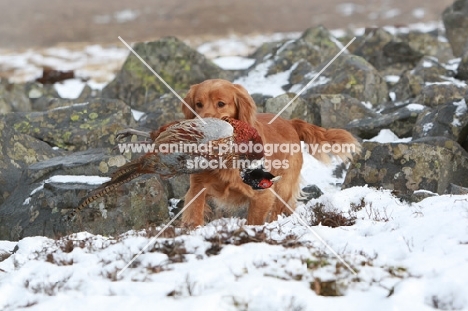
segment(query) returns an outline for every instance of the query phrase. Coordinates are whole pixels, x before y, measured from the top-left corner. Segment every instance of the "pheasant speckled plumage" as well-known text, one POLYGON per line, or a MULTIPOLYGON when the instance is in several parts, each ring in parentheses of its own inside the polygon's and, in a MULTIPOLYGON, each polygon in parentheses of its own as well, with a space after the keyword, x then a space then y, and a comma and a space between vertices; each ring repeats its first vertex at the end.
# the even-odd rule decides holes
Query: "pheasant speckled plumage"
MULTIPOLYGON (((222 144, 228 145, 233 144, 262 144, 262 140, 257 130, 245 122, 230 118, 219 119, 215 118, 204 118, 204 122, 198 119, 193 119, 173 122, 164 126, 157 130, 145 135, 151 138, 156 149, 165 144, 177 144, 181 145, 193 144, 197 145, 210 144, 214 147, 210 151, 182 152, 150 152, 122 166, 112 175, 111 180, 103 184, 92 192, 68 216, 67 220, 73 219, 81 210, 94 201, 116 190, 119 186, 145 174, 157 174, 164 178, 169 178, 176 175, 197 173, 207 170, 197 167, 187 166, 187 161, 196 159, 217 160, 224 161, 228 167, 232 167, 233 161, 237 159, 250 161, 261 160, 264 156, 263 152, 253 152, 249 153, 231 152, 221 153, 218 148, 222 144)), ((250 185, 255 189, 261 189, 256 186, 250 185)), ((245 176, 245 171, 241 176, 245 176)))

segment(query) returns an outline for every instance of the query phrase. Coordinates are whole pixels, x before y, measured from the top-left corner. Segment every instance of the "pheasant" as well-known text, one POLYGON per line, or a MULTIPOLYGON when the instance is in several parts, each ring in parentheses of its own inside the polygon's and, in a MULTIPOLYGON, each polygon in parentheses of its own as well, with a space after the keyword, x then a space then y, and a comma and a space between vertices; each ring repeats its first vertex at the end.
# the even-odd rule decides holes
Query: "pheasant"
POLYGON ((83 209, 88 205, 99 198, 111 192, 121 185, 145 174, 159 174, 163 180, 177 175, 199 173, 208 169, 227 168, 238 168, 243 181, 255 190, 270 188, 279 178, 264 170, 263 163, 263 148, 251 148, 244 152, 240 152, 239 145, 252 146, 259 144, 263 145, 261 137, 255 128, 242 121, 227 117, 222 119, 212 118, 183 120, 170 123, 155 131, 148 133, 129 129, 118 134, 122 137, 134 134, 147 137, 151 139, 150 143, 154 144, 154 152, 150 152, 120 167, 112 176, 110 180, 91 192, 68 216, 67 221, 71 220, 83 209), (242 160, 244 166, 240 167, 235 166, 238 160, 242 160), (208 168, 207 164, 214 164, 208 168))

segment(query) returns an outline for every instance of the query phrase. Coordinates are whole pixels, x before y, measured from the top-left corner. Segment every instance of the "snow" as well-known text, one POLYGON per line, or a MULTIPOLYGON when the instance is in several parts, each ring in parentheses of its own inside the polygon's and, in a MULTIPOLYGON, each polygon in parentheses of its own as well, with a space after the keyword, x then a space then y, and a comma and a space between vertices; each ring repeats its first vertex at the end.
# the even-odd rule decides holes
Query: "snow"
POLYGON ((406 105, 405 108, 411 111, 415 111, 418 112, 424 110, 426 107, 424 105, 413 103, 406 105))
POLYGON ((365 141, 384 143, 403 142, 407 142, 411 141, 412 137, 407 138, 403 138, 401 139, 390 130, 388 129, 384 129, 380 130, 378 135, 370 139, 363 141, 365 141))
POLYGON ((363 102, 365 101, 361 101, 361 104, 365 106, 365 107, 369 109, 373 109, 373 106, 371 102, 367 101, 363 102))
POLYGON ((249 67, 255 63, 255 59, 237 56, 225 56, 223 57, 219 57, 215 59, 213 59, 213 62, 221 68, 227 70, 241 70, 249 68, 249 67))
POLYGON ((342 29, 335 29, 333 30, 329 30, 333 37, 336 38, 340 38, 346 36, 347 32, 346 30, 342 29))
POLYGON ((331 81, 331 79, 321 75, 316 78, 315 77, 317 73, 314 72, 307 74, 304 76, 306 79, 310 79, 311 82, 314 78, 316 79, 314 82, 307 86, 307 85, 296 84, 291 87, 289 91, 289 92, 294 93, 300 93, 304 87, 310 88, 316 86, 325 84, 331 81))
POLYGON ((264 43, 271 42, 278 42, 289 39, 297 39, 302 34, 299 32, 291 32, 289 33, 256 34, 252 35, 238 35, 232 34, 226 38, 216 39, 199 44, 196 50, 211 59, 223 56, 247 56, 253 52, 264 43))
POLYGON ((61 98, 67 98, 74 99, 78 98, 82 91, 85 85, 85 83, 78 79, 70 79, 54 84, 54 86, 58 93, 61 98))
POLYGON ((3 255, 4 253, 13 251, 14 248, 17 244, 17 242, 9 241, 0 241, 0 257, 2 253, 3 255))
POLYGON ((440 76, 445 81, 439 82, 425 82, 425 85, 455 85, 456 87, 463 88, 467 87, 467 86, 466 82, 457 79, 452 77, 448 77, 440 76))
MULTIPOLYGON (((297 212, 304 219, 310 218, 310 207, 322 204, 325 211, 338 212, 355 217, 355 225, 333 228, 318 225, 310 227, 358 273, 357 277, 343 267, 336 271, 338 260, 326 251, 325 246, 318 242, 312 233, 293 216, 285 217, 264 226, 245 226, 241 220, 221 219, 190 232, 168 239, 157 239, 156 245, 179 245, 183 254, 182 260, 173 260, 160 248, 152 246, 116 279, 115 274, 152 240, 143 232, 129 232, 118 237, 105 237, 83 233, 57 240, 40 237, 25 238, 17 243, 18 250, 0 263, 0 309, 14 310, 26 305, 32 310, 57 309, 60 305, 69 310, 81 310, 89 306, 108 309, 145 308, 157 304, 159 309, 182 310, 233 310, 243 305, 255 310, 285 310, 292 307, 302 310, 391 310, 430 310, 436 304, 451 309, 468 309, 467 225, 465 220, 468 216, 468 195, 458 196, 443 195, 429 198, 414 204, 403 203, 386 191, 363 187, 354 187, 349 189, 328 193, 299 207, 297 212), (219 253, 210 255, 206 252, 223 236, 230 237, 235 232, 244 232, 248 237, 264 231, 270 241, 281 241, 292 235, 299 244, 295 247, 258 241, 242 244, 231 243, 221 244, 219 253), (343 296, 327 297, 317 295, 313 290, 316 280, 336 282, 343 296), (70 238, 76 246, 68 252, 62 247, 70 238), (323 262, 325 265, 313 266, 312 262, 323 262), (361 206, 358 211, 351 206, 361 206)), ((0 251, 11 253, 16 243, 1 241, 0 251)))
POLYGON ((32 196, 38 191, 42 190, 44 188, 44 184, 49 183, 76 183, 94 185, 99 185, 105 183, 111 179, 108 177, 95 176, 77 175, 55 175, 44 181, 36 188, 31 191, 28 198, 26 198, 22 205, 27 205, 30 201, 32 196))
POLYGON ((95 176, 77 175, 55 175, 46 180, 45 183, 82 183, 92 185, 99 185, 106 182, 110 180, 110 178, 108 177, 95 176))
POLYGON ((270 75, 266 76, 269 67, 273 64, 273 60, 269 60, 259 64, 246 75, 239 78, 233 82, 244 86, 250 94, 258 93, 265 95, 270 95, 274 97, 285 93, 281 86, 288 84, 288 80, 291 72, 296 68, 296 64, 292 66, 289 70, 275 74, 270 75))
POLYGON ((457 127, 461 126, 460 120, 457 117, 463 116, 467 111, 467 105, 465 99, 462 99, 458 102, 454 102, 453 104, 457 107, 455 113, 455 115, 452 122, 452 125, 457 127))
MULTIPOLYGON (((320 187, 325 194, 297 207, 297 215, 281 216, 277 221, 260 226, 246 226, 244 220, 234 218, 217 220, 191 231, 177 228, 175 237, 153 239, 147 231, 130 231, 119 236, 103 236, 82 232, 58 239, 27 237, 17 242, 0 240, 0 310, 57 310, 112 309, 119 310, 156 308, 162 310, 418 310, 450 309, 468 310, 468 195, 440 195, 427 198, 418 203, 406 203, 393 196, 391 191, 362 187, 340 190, 344 177, 337 178, 332 173, 339 163, 336 159, 328 167, 307 154, 303 154, 304 164, 301 174, 303 186, 314 184, 320 187), (332 228, 320 223, 307 227, 295 217, 300 217, 309 224, 314 217, 312 210, 319 208, 325 213, 338 214, 353 220, 354 224, 332 228), (325 284, 335 285, 340 296, 322 296, 317 294, 325 284), (350 265, 357 275, 350 271, 315 236, 320 237, 350 265), (148 244, 148 249, 127 269, 121 270, 148 244)), ((59 70, 74 69, 78 78, 89 77, 88 84, 102 85, 111 80, 129 52, 124 48, 108 48, 95 45, 77 50, 59 48, 13 54, 0 52, 0 68, 12 70, 11 80, 29 79, 40 72, 42 64, 52 64, 59 70)), ((224 56, 246 56, 257 46, 271 38, 281 40, 291 38, 286 35, 269 36, 259 35, 244 43, 239 43, 246 37, 232 37, 198 46, 213 58, 224 56)), ((270 62, 259 66, 246 78, 236 80, 252 92, 275 96, 285 93, 281 86, 287 84, 289 72, 265 77, 270 62)), ((45 183, 84 183, 100 185, 109 179, 98 176, 80 176, 61 175, 53 176, 34 189, 30 196, 44 187, 45 183)), ((400 139, 389 130, 383 130, 371 140, 382 143, 406 143, 410 138, 400 139)), ((82 85, 72 80, 56 87, 59 93, 74 97, 82 85)), ((455 114, 459 116, 467 111, 466 100, 453 103, 458 106, 455 114)), ((411 104, 405 107, 413 112, 424 109, 423 105, 411 104)), ((140 112, 133 110, 134 119, 140 118, 140 112)), ((433 124, 427 124, 422 130, 428 131, 433 124)))
POLYGON ((108 82, 114 78, 115 74, 120 68, 128 54, 128 49, 120 46, 112 46, 91 45, 83 47, 56 47, 34 50, 30 49, 22 52, 14 52, 0 49, 0 72, 9 73, 8 77, 11 82, 16 83, 22 83, 33 80, 42 76, 42 67, 48 67, 58 70, 71 70, 75 71, 75 77, 87 80, 88 84, 92 87, 95 85, 102 85, 108 82))
POLYGON ((460 101, 452 103, 457 107, 455 113, 456 116, 460 116, 464 115, 467 111, 467 105, 465 99, 461 99, 460 101))
POLYGON ((308 153, 303 153, 303 159, 304 163, 301 172, 301 188, 310 185, 315 185, 319 187, 322 191, 327 192, 335 192, 339 191, 339 187, 342 183, 344 179, 344 175, 340 178, 333 176, 332 171, 340 162, 334 158, 330 165, 326 165, 320 162, 308 153))
POLYGON ((432 124, 434 123, 427 123, 423 125, 423 133, 425 133, 425 135, 428 131, 432 129, 434 125, 432 124))
MULTIPOLYGON (((418 23, 410 24, 404 27, 396 26, 387 26, 383 27, 384 29, 394 35, 395 35, 399 33, 407 33, 410 31, 419 31, 425 33, 430 32, 436 30, 443 30, 444 28, 442 21, 436 21, 432 22, 418 23)), ((394 14, 394 12, 391 13, 394 14)))
POLYGON ((400 76, 396 75, 389 75, 385 76, 385 78, 386 82, 391 83, 396 83, 400 80, 400 76))
POLYGON ((133 109, 131 109, 132 115, 135 121, 139 121, 145 114, 145 112, 140 111, 133 109))
POLYGON ((425 60, 422 65, 423 65, 424 68, 428 68, 433 67, 433 63, 429 61, 427 61, 425 60))
POLYGON ((461 58, 456 58, 449 60, 446 64, 442 64, 447 70, 456 71, 458 68, 461 61, 461 58))

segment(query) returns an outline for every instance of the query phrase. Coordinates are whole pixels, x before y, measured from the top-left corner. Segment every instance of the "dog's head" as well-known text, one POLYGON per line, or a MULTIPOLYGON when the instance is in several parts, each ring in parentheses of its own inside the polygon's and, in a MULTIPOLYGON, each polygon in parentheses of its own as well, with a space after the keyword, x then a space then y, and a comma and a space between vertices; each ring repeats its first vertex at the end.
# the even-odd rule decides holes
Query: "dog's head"
POLYGON ((191 119, 195 117, 194 110, 201 118, 212 117, 216 118, 229 117, 234 118, 245 122, 254 125, 256 118, 256 106, 254 101, 245 88, 238 84, 234 84, 226 80, 218 79, 207 80, 199 84, 192 85, 187 95, 184 100, 193 110, 189 109, 185 104, 182 104, 182 111, 187 119, 191 119))

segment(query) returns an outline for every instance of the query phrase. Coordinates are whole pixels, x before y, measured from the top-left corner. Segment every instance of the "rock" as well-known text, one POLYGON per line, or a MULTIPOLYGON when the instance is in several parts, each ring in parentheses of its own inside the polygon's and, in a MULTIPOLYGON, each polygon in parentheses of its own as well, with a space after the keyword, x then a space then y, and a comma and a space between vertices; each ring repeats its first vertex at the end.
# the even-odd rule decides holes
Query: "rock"
MULTIPOLYGON (((342 162, 342 163, 339 164, 333 169, 332 176, 339 179, 343 179, 345 177, 348 167, 347 167, 348 165, 342 162)), ((336 185, 338 185, 339 184, 337 182, 336 185)), ((340 186, 342 184, 340 183, 339 183, 340 186)))
MULTIPOLYGON (((308 62, 304 60, 299 60, 296 64, 294 68, 290 74, 288 82, 290 83, 285 87, 290 88, 292 86, 297 85, 296 92, 298 92, 310 81, 315 78, 315 77, 318 72, 315 71, 315 67, 308 62)), ((320 75, 318 78, 320 82, 320 75)))
POLYGON ((460 64, 459 65, 457 69, 457 76, 456 76, 458 79, 465 80, 468 82, 468 45, 461 58, 460 64))
POLYGON ((378 59, 376 69, 383 68, 391 65, 400 64, 407 64, 413 67, 424 55, 414 50, 413 50, 409 44, 405 42, 399 42, 391 41, 384 46, 378 59))
POLYGON ((432 32, 410 31, 406 33, 402 32, 397 34, 396 37, 400 40, 409 44, 412 49, 426 56, 431 56, 437 59, 440 63, 445 63, 454 58, 450 44, 448 42, 439 40, 439 31, 432 32))
POLYGON ((287 41, 274 50, 269 58, 264 58, 261 62, 268 60, 273 62, 268 69, 267 75, 275 74, 289 70, 294 64, 301 60, 303 60, 314 66, 316 66, 323 62, 332 58, 341 50, 341 45, 337 39, 325 28, 322 26, 307 29, 297 40, 291 40, 287 41))
POLYGON ((248 56, 248 58, 255 59, 255 63, 253 64, 257 64, 263 62, 265 59, 270 57, 274 52, 275 51, 288 40, 281 40, 283 41, 273 42, 266 42, 256 49, 253 53, 248 56))
POLYGON ((422 58, 412 70, 405 71, 400 77, 399 81, 394 85, 390 91, 393 95, 393 100, 396 102, 404 101, 418 96, 427 82, 434 83, 442 82, 447 83, 447 78, 454 74, 450 72, 435 59, 436 58, 426 56, 422 58))
POLYGON ((265 110, 266 101, 272 98, 274 98, 273 97, 269 95, 265 95, 257 93, 253 93, 255 94, 250 94, 256 104, 258 113, 262 113, 266 111, 265 110))
MULTIPOLYGON (((69 178, 78 175, 107 175, 125 163, 125 158, 120 155, 106 155, 103 150, 89 150, 82 152, 77 152, 69 156, 55 158, 31 165, 26 171, 21 181, 22 187, 18 187, 15 191, 0 207, 0 239, 17 240, 27 236, 43 235, 56 238, 73 232, 86 231, 94 234, 111 235, 117 235, 130 230, 140 230, 152 224, 158 225, 169 220, 167 193, 163 184, 157 176, 145 175, 121 186, 113 193, 92 203, 79 214, 76 221, 66 221, 66 215, 93 189, 97 187, 83 183, 75 182, 60 183, 59 175, 65 175, 69 178)), ((83 176, 77 176, 75 180, 82 180, 83 176)))
POLYGON ((384 75, 392 74, 393 75, 399 75, 404 71, 412 67, 422 58, 423 54, 413 49, 407 42, 403 42, 391 34, 381 28, 367 28, 363 37, 359 45, 354 52, 355 55, 363 57, 379 71, 385 71, 384 75))
POLYGON ((461 148, 459 144, 451 140, 442 138, 414 141, 407 143, 392 143, 382 144, 374 142, 364 142, 362 154, 351 165, 346 176, 343 188, 366 185, 373 187, 393 190, 395 194, 408 199, 415 190, 427 190, 439 194, 443 194, 451 182, 462 186, 468 186, 468 153, 461 148))
MULTIPOLYGON (((325 67, 331 59, 337 55, 344 46, 323 27, 309 28, 298 40, 289 40, 262 58, 261 62, 257 63, 246 72, 247 77, 253 72, 255 76, 262 75, 266 76, 281 73, 289 76, 288 84, 281 86, 286 92, 297 93, 309 83, 321 69, 325 67)), ((374 104, 387 99, 388 91, 386 83, 374 67, 361 58, 345 52, 333 62, 309 88, 308 94, 346 94, 363 101, 368 101, 374 104)), ((243 80, 246 76, 243 76, 239 81, 243 80)))
POLYGON ((35 82, 29 82, 22 84, 11 84, 4 80, 0 81, 0 103, 5 102, 12 108, 4 110, 4 112, 19 112, 42 111, 50 109, 49 105, 52 100, 61 98, 60 97, 53 84, 43 84, 35 82))
POLYGON ((407 100, 416 98, 421 92, 424 85, 424 81, 422 77, 415 75, 409 70, 402 73, 399 80, 391 89, 389 93, 392 98, 392 101, 397 102, 402 102, 407 100))
POLYGON ((90 100, 90 99, 102 97, 101 94, 101 92, 102 91, 91 88, 88 84, 85 84, 85 85, 79 96, 76 99, 76 101, 83 101, 90 100))
POLYGON ((456 141, 461 145, 468 137, 468 116, 467 107, 465 99, 461 99, 460 101, 455 101, 448 104, 439 106, 432 110, 428 110, 420 114, 413 129, 413 139, 416 139, 424 137, 437 136, 442 136, 456 141))
POLYGON ((62 150, 53 150, 48 144, 28 135, 22 134, 13 129, 13 127, 3 122, 0 122, 0 147, 0 205, 4 202, 18 185, 23 171, 27 166, 37 162, 46 160, 66 153, 62 150))
POLYGON ((453 54, 456 57, 460 57, 464 48, 468 41, 468 0, 456 0, 450 6, 445 9, 442 15, 443 22, 445 27, 446 33, 447 38, 452 48, 453 54))
MULTIPOLYGON (((435 136, 433 137, 425 137, 414 140, 413 142, 426 143, 444 148, 452 149, 455 150, 459 150, 453 148, 457 147, 456 148, 460 147, 459 144, 454 144, 454 141, 441 136, 435 136)), ((459 152, 463 153, 463 149, 459 152)))
POLYGON ((366 118, 375 118, 379 115, 374 112, 361 102, 358 100, 347 95, 335 94, 330 95, 312 95, 305 99, 307 103, 296 105, 290 117, 293 118, 298 118, 308 122, 314 124, 328 128, 342 128, 351 121, 366 118))
MULTIPOLYGON (((370 64, 362 58, 354 55, 342 54, 333 62, 309 88, 306 92, 305 97, 312 94, 345 94, 364 102, 370 102, 373 106, 388 100, 388 90, 386 82, 376 69, 370 64)), ((295 85, 288 91, 293 92, 297 92, 311 80, 306 78, 302 85, 295 85)), ((324 62, 312 71, 307 78, 315 76, 315 73, 320 72, 327 62, 324 62)))
MULTIPOLYGON (((286 77, 290 76, 292 71, 301 63, 311 69, 319 65, 323 62, 332 58, 341 50, 342 46, 340 42, 332 36, 330 32, 321 26, 306 30, 301 37, 295 40, 288 40, 282 43, 277 44, 265 45, 252 56, 256 59, 256 63, 243 73, 236 81, 242 84, 244 79, 248 80, 251 75, 256 76, 257 79, 283 73, 286 77)), ((296 72, 297 81, 292 83, 305 85, 311 78, 305 75, 311 70, 304 72, 296 72)), ((286 92, 291 86, 290 83, 282 86, 286 92)))
MULTIPOLYGON (((271 113, 275 114, 281 111, 296 95, 292 93, 286 93, 273 98, 267 99, 264 106, 264 113, 271 113)), ((305 102, 302 98, 298 97, 280 114, 281 118, 290 119, 293 111, 297 106, 306 106, 305 102)))
POLYGON ((363 57, 367 61, 372 64, 378 64, 381 53, 385 45, 395 40, 394 36, 382 28, 366 28, 364 34, 359 39, 354 50, 353 54, 363 57))
POLYGON ((420 76, 424 82, 443 82, 447 81, 447 77, 453 76, 453 72, 451 72, 439 63, 437 59, 433 57, 425 56, 420 60, 411 73, 416 76, 420 76))
MULTIPOLYGON (((143 112, 151 112, 172 113, 182 113, 182 103, 180 99, 176 96, 170 92, 167 93, 154 100, 153 102, 149 103, 143 107, 143 112)), ((186 90, 178 92, 178 94, 182 99, 186 97, 187 92, 186 90)))
MULTIPOLYGON (((138 122, 138 126, 152 130, 157 129, 163 125, 173 121, 183 119, 185 118, 182 112, 182 103, 178 97, 171 93, 162 96, 156 99, 151 103, 149 103, 143 107, 143 111, 147 112, 138 122)), ((185 97, 186 93, 185 91, 178 93, 183 98, 185 97)))
POLYGON ((409 202, 413 202, 416 203, 421 201, 427 198, 437 196, 439 195, 430 191, 424 190, 416 190, 407 198, 406 198, 409 202))
POLYGON ((4 114, 7 113, 12 112, 12 107, 8 101, 7 103, 7 101, 4 97, 0 97, 0 114, 4 114))
POLYGON ((363 139, 370 139, 376 136, 383 129, 389 129, 399 137, 401 138, 406 137, 411 137, 413 128, 420 114, 425 111, 425 107, 421 105, 412 105, 410 104, 397 109, 392 112, 373 117, 368 117, 352 121, 347 124, 345 128, 352 133, 363 139))
POLYGON ((468 194, 468 187, 462 187, 451 183, 447 189, 447 194, 460 195, 464 195, 468 194))
POLYGON ((163 184, 167 187, 167 191, 168 195, 169 198, 184 199, 185 196, 189 188, 190 184, 190 179, 189 175, 181 175, 165 180, 163 180, 163 184))
POLYGON ((134 122, 129 107, 119 100, 103 99, 95 99, 85 103, 78 103, 71 106, 61 107, 43 112, 15 113, 4 115, 1 120, 19 132, 25 134, 29 135, 48 143, 53 146, 72 151, 85 150, 89 148, 104 147, 113 148, 116 146, 115 137, 116 132, 125 128, 133 126, 134 122))
POLYGON ((446 104, 451 102, 460 100, 468 96, 468 88, 465 83, 465 85, 458 85, 448 82, 443 82, 439 83, 426 83, 422 89, 420 94, 416 97, 415 102, 426 106, 435 108, 437 106, 446 104))
MULTIPOLYGON (((188 90, 190 86, 211 78, 222 78, 230 80, 229 73, 224 71, 209 60, 204 56, 181 41, 173 37, 167 37, 157 41, 144 43, 137 43, 134 47, 135 52, 161 77, 177 92, 188 90)), ((120 71, 116 76, 102 91, 102 96, 109 98, 118 98, 122 100, 134 109, 145 111, 144 107, 169 92, 166 86, 131 52, 120 71)))
POLYGON ((36 111, 40 111, 44 112, 50 110, 58 108, 63 108, 72 106, 76 104, 84 104, 87 102, 85 101, 81 101, 77 99, 72 99, 54 98, 50 98, 42 97, 41 99, 34 104, 34 109, 36 109, 36 111))
POLYGON ((25 92, 25 88, 24 84, 13 84, 4 79, 0 79, 0 101, 2 108, 3 112, 24 112, 31 111, 32 106, 30 101, 25 92))
POLYGON ((342 32, 338 38, 337 36, 337 40, 344 46, 348 44, 348 43, 355 38, 352 44, 349 45, 347 49, 349 53, 354 54, 357 49, 364 40, 364 36, 356 36, 355 31, 349 28, 347 28, 343 34, 342 32))
POLYGON ((320 49, 324 56, 322 58, 319 63, 324 61, 335 56, 343 47, 341 43, 322 25, 317 26, 309 28, 303 32, 300 38, 306 42, 314 45, 320 49))
POLYGON ((60 98, 60 97, 53 84, 43 84, 35 82, 27 82, 24 86, 26 96, 29 98, 32 106, 32 111, 44 111, 49 109, 47 104, 50 100, 60 98))
POLYGON ((307 202, 313 199, 316 199, 323 195, 323 193, 321 189, 318 186, 314 185, 308 185, 302 189, 302 191, 304 194, 304 198, 301 198, 300 201, 305 202, 307 202))
POLYGON ((143 115, 137 122, 138 125, 136 129, 139 129, 145 131, 151 131, 160 127, 172 121, 185 119, 183 113, 169 113, 155 112, 151 112, 143 115))

